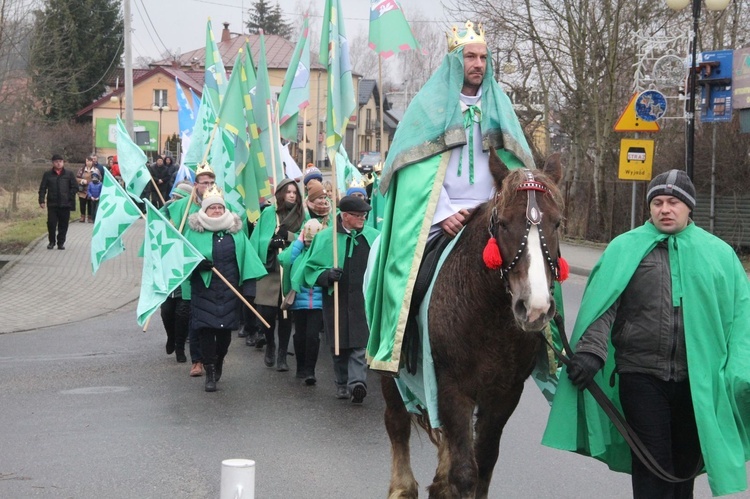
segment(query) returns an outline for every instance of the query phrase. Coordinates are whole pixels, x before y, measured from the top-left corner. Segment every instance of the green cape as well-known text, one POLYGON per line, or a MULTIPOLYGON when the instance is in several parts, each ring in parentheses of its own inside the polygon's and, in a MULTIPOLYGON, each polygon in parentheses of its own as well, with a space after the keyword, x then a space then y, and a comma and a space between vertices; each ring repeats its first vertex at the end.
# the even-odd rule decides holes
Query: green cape
MULTIPOLYGON (((249 248, 247 237, 242 230, 236 233, 229 233, 234 239, 237 263, 240 271, 240 285, 245 281, 251 279, 259 279, 267 274, 266 269, 255 253, 249 248)), ((186 239, 203 255, 209 260, 213 261, 212 255, 213 245, 213 236, 214 232, 210 231, 198 232, 191 230, 187 230, 185 234, 186 239)), ((190 279, 186 279, 182 284, 183 299, 189 300, 191 296, 190 285, 190 279)), ((210 271, 200 271, 201 278, 207 288, 210 284, 211 280, 214 273, 210 271)))
MULTIPOLYGON (((625 288, 640 262, 660 241, 668 240, 674 300, 682 299, 690 385, 699 435, 709 483, 714 495, 733 493, 747 489, 746 462, 750 457, 750 443, 746 429, 750 423, 750 295, 747 276, 732 248, 717 238, 691 223, 686 229, 673 236, 659 232, 650 222, 613 239, 589 277, 571 340, 573 347, 591 323, 610 307, 625 288)), ((631 459, 628 446, 588 392, 580 392, 562 373, 542 444, 591 456, 606 463, 613 471, 630 472, 631 459)), ((594 379, 619 409, 618 384, 611 388, 608 382, 614 369, 614 353, 610 342, 608 359, 602 371, 594 379)))
MULTIPOLYGON (((306 252, 304 262, 298 266, 294 264, 294 271, 291 277, 292 282, 304 283, 307 287, 311 288, 316 285, 316 280, 323 271, 333 267, 333 233, 334 227, 328 227, 315 235, 310 246, 306 252)), ((346 256, 346 242, 351 236, 347 234, 338 232, 337 236, 338 268, 343 268, 346 256)), ((379 231, 365 225, 361 231, 356 233, 358 236, 361 232, 371 249, 379 231)), ((328 293, 332 295, 333 287, 328 287, 328 293)))
POLYGON ((276 207, 273 205, 267 207, 263 210, 250 238, 250 245, 258 257, 262 262, 266 262, 268 255, 268 247, 271 239, 277 230, 276 207))
MULTIPOLYGON (((436 208, 452 149, 467 144, 460 102, 460 94, 464 80, 463 47, 446 55, 441 66, 414 98, 399 125, 380 179, 380 190, 385 195, 380 246, 366 293, 366 311, 370 333, 367 356, 370 368, 396 373, 399 368, 402 341, 414 284, 436 208)), ((495 149, 508 168, 535 167, 531 154, 510 101, 492 77, 491 57, 488 57, 485 77, 482 83, 481 107, 482 111, 481 126, 484 150, 495 149)))

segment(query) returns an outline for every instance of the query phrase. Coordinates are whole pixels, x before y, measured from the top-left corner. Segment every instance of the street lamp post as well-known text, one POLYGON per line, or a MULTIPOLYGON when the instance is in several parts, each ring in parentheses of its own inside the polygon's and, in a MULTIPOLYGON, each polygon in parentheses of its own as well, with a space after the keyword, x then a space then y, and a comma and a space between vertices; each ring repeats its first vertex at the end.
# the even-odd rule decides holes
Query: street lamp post
MULTIPOLYGON (((667 6, 674 10, 682 10, 690 4, 692 4, 692 13, 693 27, 691 43, 691 57, 690 61, 691 65, 689 76, 689 83, 690 89, 686 112, 686 136, 685 169, 688 176, 692 181, 694 174, 694 154, 695 132, 695 102, 697 82, 697 41, 702 3, 702 0, 666 0, 667 6)), ((731 0, 705 0, 707 10, 718 11, 726 9, 731 0)))
POLYGON ((162 115, 163 111, 170 111, 170 107, 162 102, 158 104, 154 104, 151 110, 159 112, 159 116, 158 139, 158 144, 157 153, 162 154, 161 147, 162 115))
POLYGON ((117 96, 112 96, 111 98, 110 96, 110 101, 114 103, 119 103, 119 114, 121 118, 122 116, 122 99, 117 96))

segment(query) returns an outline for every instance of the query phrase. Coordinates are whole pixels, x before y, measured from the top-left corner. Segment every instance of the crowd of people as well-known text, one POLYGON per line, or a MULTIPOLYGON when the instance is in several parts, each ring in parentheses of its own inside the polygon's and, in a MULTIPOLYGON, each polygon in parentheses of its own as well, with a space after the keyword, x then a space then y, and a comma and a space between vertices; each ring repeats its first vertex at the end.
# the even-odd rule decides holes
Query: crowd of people
POLYGON ((378 231, 364 224, 371 206, 366 200, 364 187, 354 186, 338 201, 338 211, 331 193, 324 186, 322 173, 315 167, 307 168, 300 186, 293 178, 280 181, 271 202, 265 204, 256 223, 243 222, 238 214, 229 211, 210 165, 199 165, 193 185, 186 180, 177 184, 161 211, 205 257, 187 281, 168 298, 160 310, 167 336, 166 353, 174 356, 177 362, 188 362, 184 347, 189 344, 190 376, 205 376, 204 390, 214 392, 223 373, 224 361, 235 330, 246 346, 265 350, 263 359, 266 366, 282 373, 290 370, 288 359, 292 354, 296 360, 295 375, 304 386, 317 385, 316 371, 322 335, 331 354, 336 397, 360 405, 367 394, 367 366, 365 353, 369 332, 364 316, 363 280, 369 252, 378 231), (334 287, 338 287, 339 323, 334 318, 334 287), (334 233, 339 247, 335 265, 332 250, 334 233), (290 339, 295 351, 290 353, 290 339))

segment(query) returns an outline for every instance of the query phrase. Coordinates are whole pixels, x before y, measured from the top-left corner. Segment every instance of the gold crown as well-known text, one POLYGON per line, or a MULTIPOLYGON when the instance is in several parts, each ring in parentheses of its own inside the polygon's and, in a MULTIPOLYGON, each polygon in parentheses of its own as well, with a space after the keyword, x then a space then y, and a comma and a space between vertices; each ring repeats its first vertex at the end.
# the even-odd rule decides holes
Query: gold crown
POLYGON ((205 163, 201 163, 197 166, 196 173, 196 177, 200 175, 205 174, 209 175, 215 178, 215 174, 213 170, 210 166, 209 164, 204 162, 205 163))
POLYGON ((453 26, 451 31, 446 33, 449 53, 453 51, 459 47, 471 43, 480 43, 486 46, 485 33, 480 22, 477 26, 479 31, 478 35, 474 28, 474 24, 470 21, 465 22, 465 29, 460 32, 458 27, 453 26))
POLYGON ((220 188, 215 184, 206 190, 203 196, 203 200, 210 198, 217 198, 224 199, 224 194, 220 188))
POLYGON ((349 188, 365 188, 365 185, 363 181, 356 179, 355 179, 349 184, 349 188))

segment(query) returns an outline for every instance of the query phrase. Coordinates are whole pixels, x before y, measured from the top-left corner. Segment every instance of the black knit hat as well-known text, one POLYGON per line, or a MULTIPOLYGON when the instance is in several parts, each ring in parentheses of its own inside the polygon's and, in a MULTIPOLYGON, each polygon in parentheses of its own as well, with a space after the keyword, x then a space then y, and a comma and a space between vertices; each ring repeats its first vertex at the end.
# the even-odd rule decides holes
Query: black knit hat
POLYGON ((650 204, 654 197, 662 195, 674 196, 682 201, 693 211, 696 203, 695 196, 696 195, 694 185, 688 176, 685 171, 674 169, 660 174, 653 178, 648 187, 647 196, 647 203, 650 204))

